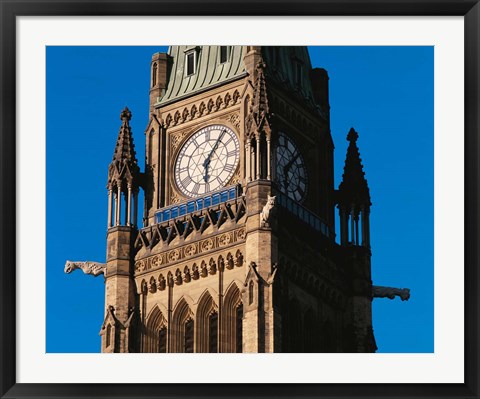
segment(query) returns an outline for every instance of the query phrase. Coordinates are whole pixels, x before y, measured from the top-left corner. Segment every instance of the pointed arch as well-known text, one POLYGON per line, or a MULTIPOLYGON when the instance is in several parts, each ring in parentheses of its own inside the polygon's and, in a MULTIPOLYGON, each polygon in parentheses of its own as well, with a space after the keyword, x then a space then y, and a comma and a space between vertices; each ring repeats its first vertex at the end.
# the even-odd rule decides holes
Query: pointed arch
POLYGON ((197 348, 197 352, 206 353, 214 353, 218 352, 218 307, 208 289, 201 295, 197 309, 196 316, 197 332, 196 336, 197 348))
POLYGON ((241 292, 239 286, 236 282, 232 282, 227 289, 224 296, 223 311, 224 315, 223 320, 223 326, 222 331, 224 332, 222 337, 222 352, 233 353, 239 353, 243 352, 243 304, 241 298, 241 292))
POLYGON ((172 352, 183 353, 192 353, 195 351, 194 334, 194 315, 184 296, 177 303, 173 312, 171 331, 172 340, 171 344, 172 352))
POLYGON ((146 330, 144 336, 144 351, 148 353, 166 353, 167 347, 167 322, 163 312, 160 309, 158 305, 156 305, 149 314, 147 318, 146 325, 146 330))
POLYGON ((158 66, 156 62, 154 62, 152 66, 152 86, 150 87, 155 87, 157 84, 157 76, 158 66))
POLYGON ((108 324, 106 328, 106 332, 105 345, 106 348, 109 348, 111 344, 112 328, 111 324, 108 324))
POLYGON ((305 339, 304 348, 304 352, 309 353, 315 353, 319 352, 319 335, 317 318, 314 310, 310 308, 305 312, 303 326, 304 324, 304 333, 305 339))
POLYGON ((303 341, 304 337, 302 313, 300 304, 296 298, 292 298, 289 302, 288 307, 288 317, 287 321, 288 325, 287 330, 287 351, 291 353, 302 353, 304 348, 303 347, 303 341))
POLYGON ((336 351, 336 341, 334 325, 331 318, 329 316, 321 326, 323 342, 322 343, 322 352, 331 353, 336 351))

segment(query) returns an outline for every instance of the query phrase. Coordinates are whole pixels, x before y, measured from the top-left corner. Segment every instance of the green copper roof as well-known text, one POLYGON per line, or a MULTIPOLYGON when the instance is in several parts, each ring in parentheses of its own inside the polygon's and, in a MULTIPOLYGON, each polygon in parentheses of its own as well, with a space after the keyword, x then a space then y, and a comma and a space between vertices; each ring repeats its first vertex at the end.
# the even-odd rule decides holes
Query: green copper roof
POLYGON ((165 93, 161 98, 157 104, 162 105, 195 94, 204 90, 227 82, 239 78, 245 74, 245 67, 243 61, 243 46, 228 46, 230 49, 227 62, 220 63, 220 46, 170 46, 168 53, 172 58, 172 63, 165 93), (194 52, 196 59, 196 71, 191 75, 187 76, 187 72, 185 67, 186 55, 190 52, 194 52))
POLYGON ((312 68, 307 46, 264 46, 262 49, 262 56, 267 67, 266 72, 267 79, 275 82, 281 87, 289 91, 295 96, 300 99, 307 102, 312 108, 319 108, 315 102, 310 77, 310 72, 312 68))
MULTIPOLYGON (((170 46, 168 52, 170 58, 167 85, 164 95, 158 100, 157 105, 161 106, 242 77, 246 75, 245 65, 243 61, 245 46, 227 46, 229 50, 228 59, 225 63, 220 63, 220 50, 222 46, 195 46, 170 46), (186 56, 190 53, 195 53, 195 72, 187 76, 186 56)), ((307 104, 321 113, 319 106, 315 102, 310 77, 310 73, 312 68, 307 46, 261 46, 261 52, 266 66, 265 73, 267 79, 290 93, 292 97, 307 104)))

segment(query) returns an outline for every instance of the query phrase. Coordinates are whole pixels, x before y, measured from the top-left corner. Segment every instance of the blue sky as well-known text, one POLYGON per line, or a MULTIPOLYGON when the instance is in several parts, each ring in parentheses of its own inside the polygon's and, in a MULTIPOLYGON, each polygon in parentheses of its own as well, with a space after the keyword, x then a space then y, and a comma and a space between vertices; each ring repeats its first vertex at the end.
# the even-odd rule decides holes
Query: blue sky
MULTIPOLYGON (((372 198, 371 220, 372 276, 373 284, 411 288, 410 301, 375 299, 373 303, 373 326, 379 352, 434 352, 433 321, 433 283, 434 269, 433 246, 433 150, 434 146, 433 105, 433 47, 309 47, 312 65, 325 68, 330 78, 331 129, 335 147, 335 187, 340 183, 347 146, 346 136, 351 126, 359 133, 358 143, 372 198)), ((152 53, 166 51, 166 47, 47 47, 47 299, 47 352, 100 352, 99 332, 104 312, 104 283, 102 277, 93 278, 78 271, 66 276, 62 270, 66 260, 90 260, 104 262, 106 251, 107 196, 106 186, 108 165, 111 160, 120 124, 119 113, 127 104, 133 115, 131 122, 138 158, 143 171, 144 147, 144 130, 148 121, 149 68, 152 53)))

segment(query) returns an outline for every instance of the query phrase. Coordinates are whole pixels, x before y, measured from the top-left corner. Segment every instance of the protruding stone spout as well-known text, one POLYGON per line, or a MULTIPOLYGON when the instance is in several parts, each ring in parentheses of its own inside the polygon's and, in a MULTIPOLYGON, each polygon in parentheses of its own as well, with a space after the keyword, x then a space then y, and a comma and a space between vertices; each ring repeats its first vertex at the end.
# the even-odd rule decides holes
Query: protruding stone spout
POLYGON ((397 295, 403 301, 410 299, 410 289, 406 288, 401 289, 399 288, 379 286, 372 286, 372 294, 373 298, 385 298, 394 299, 397 295))
POLYGON ((105 274, 106 264, 97 262, 85 261, 84 262, 80 261, 73 262, 67 260, 65 265, 64 272, 68 274, 72 272, 77 269, 81 269, 85 274, 93 275, 95 277, 101 274, 105 274))

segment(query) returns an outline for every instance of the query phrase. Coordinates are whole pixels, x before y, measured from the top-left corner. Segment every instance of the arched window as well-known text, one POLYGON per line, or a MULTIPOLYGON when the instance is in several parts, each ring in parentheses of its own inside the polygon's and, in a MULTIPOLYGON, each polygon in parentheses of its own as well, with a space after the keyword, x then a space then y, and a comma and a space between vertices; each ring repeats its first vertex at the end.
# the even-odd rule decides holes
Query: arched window
POLYGON ((323 323, 322 327, 324 340, 323 341, 323 348, 322 352, 330 353, 335 352, 336 352, 336 342, 335 335, 334 326, 331 320, 332 319, 327 319, 327 321, 323 323))
POLYGON ((238 307, 237 305, 236 312, 236 338, 235 342, 236 346, 236 353, 242 353, 243 351, 243 305, 241 302, 238 307))
POLYGON ((200 298, 196 314, 197 330, 196 335, 197 341, 196 352, 205 353, 214 353, 218 352, 218 312, 217 307, 212 297, 207 290, 200 298))
POLYGON ((249 305, 251 305, 253 303, 254 299, 254 285, 253 281, 250 281, 249 286, 249 305))
POLYGON ((194 325, 193 315, 185 299, 183 297, 175 307, 172 319, 171 344, 171 348, 170 352, 181 353, 193 353, 194 349, 194 325))
POLYGON ((304 350, 304 339, 302 317, 301 312, 301 308, 297 300, 293 298, 290 302, 288 306, 288 331, 287 335, 288 343, 288 352, 293 353, 302 353, 304 350))
POLYGON ((149 134, 148 139, 148 152, 147 161, 150 166, 154 164, 153 155, 153 142, 155 131, 152 129, 149 134))
POLYGON ((105 346, 107 349, 110 346, 111 342, 111 326, 112 325, 108 324, 106 329, 105 346))
POLYGON ((209 315, 209 331, 208 335, 209 345, 209 353, 217 353, 218 351, 218 313, 215 311, 209 315))
POLYGON ((242 334, 243 312, 243 305, 241 301, 241 297, 240 290, 236 284, 232 284, 226 291, 224 296, 222 321, 223 325, 221 329, 222 333, 222 338, 221 351, 228 353, 242 353, 243 338, 242 334))
POLYGON ((156 86, 157 84, 157 72, 158 68, 157 63, 154 63, 152 67, 152 87, 156 86))
POLYGON ((304 331, 305 339, 304 352, 309 353, 315 353, 319 351, 318 339, 319 337, 316 319, 315 315, 312 309, 310 309, 305 313, 304 322, 304 331))
POLYGON ((193 353, 194 351, 194 320, 190 319, 185 322, 184 331, 185 329, 184 339, 183 352, 186 353, 193 353))
POLYGON ((166 327, 162 327, 159 332, 158 337, 158 353, 166 353, 167 351, 167 331, 166 327))
POLYGON ((166 320, 159 308, 156 305, 150 313, 147 319, 143 347, 143 352, 150 353, 166 353, 167 341, 167 325, 166 320))

